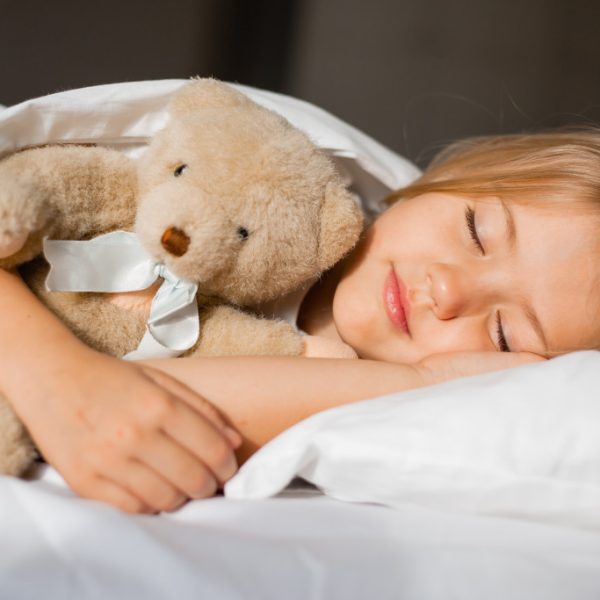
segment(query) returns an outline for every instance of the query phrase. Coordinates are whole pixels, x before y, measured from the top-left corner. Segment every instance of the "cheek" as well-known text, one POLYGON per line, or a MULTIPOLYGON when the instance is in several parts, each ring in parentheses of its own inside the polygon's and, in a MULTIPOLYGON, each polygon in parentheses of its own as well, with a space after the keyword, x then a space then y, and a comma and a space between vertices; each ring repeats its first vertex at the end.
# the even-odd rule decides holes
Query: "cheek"
POLYGON ((357 277, 358 273, 354 271, 353 276, 345 277, 337 286, 333 301, 333 319, 339 334, 346 343, 353 345, 365 337, 374 325, 376 315, 367 294, 368 286, 357 277))
POLYGON ((444 321, 433 317, 430 322, 425 324, 430 326, 423 328, 422 337, 422 348, 424 355, 449 352, 489 351, 493 349, 486 329, 482 322, 469 319, 461 318, 444 321))

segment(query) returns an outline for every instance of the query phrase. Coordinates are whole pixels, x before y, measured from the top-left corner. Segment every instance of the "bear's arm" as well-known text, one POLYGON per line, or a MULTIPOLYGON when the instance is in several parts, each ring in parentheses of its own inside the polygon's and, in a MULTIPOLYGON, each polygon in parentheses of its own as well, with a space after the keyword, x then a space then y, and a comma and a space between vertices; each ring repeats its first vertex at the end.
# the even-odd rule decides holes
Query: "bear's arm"
POLYGON ((0 161, 0 267, 9 268, 22 264, 40 254, 44 236, 56 239, 85 239, 115 229, 131 229, 136 212, 137 177, 134 162, 119 152, 103 148, 76 146, 49 146, 22 151, 0 161))

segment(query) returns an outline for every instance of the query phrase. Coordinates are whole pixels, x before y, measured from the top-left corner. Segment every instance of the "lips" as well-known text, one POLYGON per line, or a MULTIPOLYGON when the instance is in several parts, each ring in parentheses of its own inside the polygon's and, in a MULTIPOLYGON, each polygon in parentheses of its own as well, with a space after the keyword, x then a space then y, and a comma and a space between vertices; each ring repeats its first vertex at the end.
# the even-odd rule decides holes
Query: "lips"
POLYGON ((392 267, 385 281, 384 288, 384 305, 388 316, 393 325, 398 329, 407 334, 410 333, 408 325, 409 309, 407 298, 406 289, 402 280, 398 279, 392 267))

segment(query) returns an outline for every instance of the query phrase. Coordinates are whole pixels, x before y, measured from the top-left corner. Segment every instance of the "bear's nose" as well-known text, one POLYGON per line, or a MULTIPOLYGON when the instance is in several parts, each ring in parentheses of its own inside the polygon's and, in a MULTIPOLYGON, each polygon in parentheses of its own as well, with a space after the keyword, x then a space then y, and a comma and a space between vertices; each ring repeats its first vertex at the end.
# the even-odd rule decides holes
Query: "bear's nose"
POLYGON ((171 254, 178 257, 182 256, 186 253, 190 243, 190 239, 184 231, 175 227, 170 227, 164 231, 161 237, 161 245, 171 254))

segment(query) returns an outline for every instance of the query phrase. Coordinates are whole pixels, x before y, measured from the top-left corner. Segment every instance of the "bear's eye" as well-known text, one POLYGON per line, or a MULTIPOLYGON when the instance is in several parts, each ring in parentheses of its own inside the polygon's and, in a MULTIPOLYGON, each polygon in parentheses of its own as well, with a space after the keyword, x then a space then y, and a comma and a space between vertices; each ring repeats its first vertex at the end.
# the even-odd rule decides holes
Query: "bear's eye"
POLYGON ((188 166, 186 164, 182 164, 176 168, 174 172, 174 176, 177 177, 181 176, 186 169, 187 171, 188 166))
POLYGON ((249 237, 249 233, 247 229, 243 227, 239 227, 237 230, 237 233, 240 239, 245 240, 249 237))

